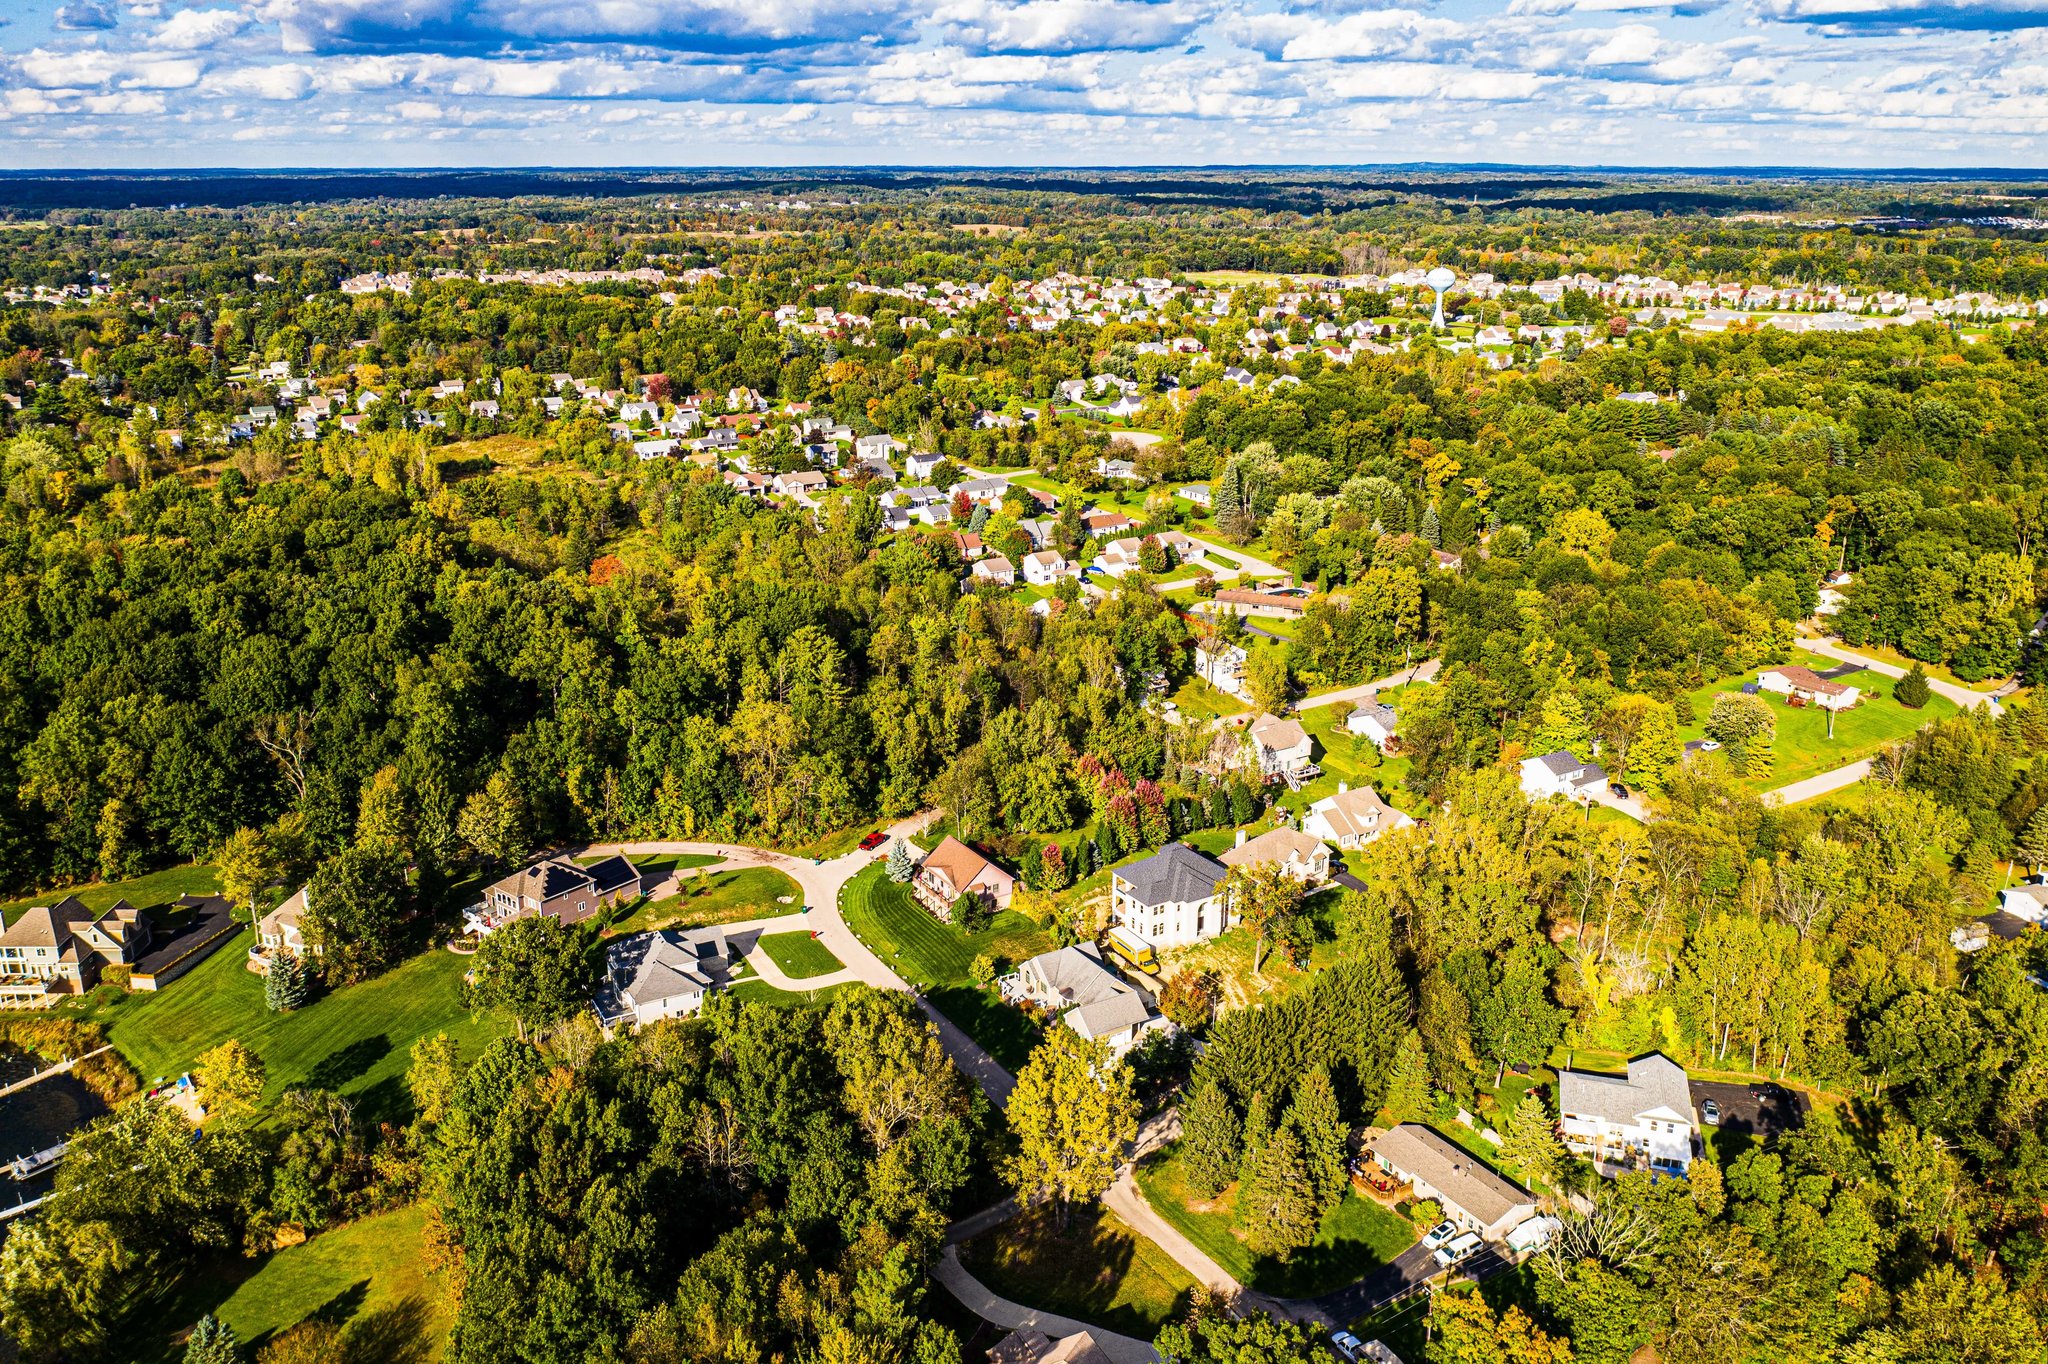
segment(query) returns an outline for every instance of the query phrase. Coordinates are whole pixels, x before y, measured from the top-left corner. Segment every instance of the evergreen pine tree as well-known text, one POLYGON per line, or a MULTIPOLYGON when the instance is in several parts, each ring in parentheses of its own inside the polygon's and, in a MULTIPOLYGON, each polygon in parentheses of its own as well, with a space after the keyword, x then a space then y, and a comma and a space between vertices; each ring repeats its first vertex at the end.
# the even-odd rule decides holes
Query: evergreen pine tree
POLYGON ((1339 1112, 1336 1095, 1327 1071, 1319 1068, 1310 1074, 1298 1088, 1287 1121, 1299 1139, 1318 1218, 1341 1203, 1346 1187, 1347 1128, 1339 1112))
POLYGON ((273 953, 265 981, 265 1006, 276 1012, 287 1012, 304 1005, 307 993, 306 966, 296 955, 279 949, 273 953))
POLYGON ((183 1364, 239 1364, 242 1357, 235 1334, 231 1327, 211 1313, 200 1319, 189 1336, 183 1364))
POLYGON ((1436 1109, 1427 1057, 1419 1034, 1413 1028, 1405 1031, 1396 1047, 1393 1061, 1389 1069, 1384 1107, 1394 1123, 1423 1120, 1436 1109))
POLYGON ((899 837, 893 841, 885 871, 891 881, 900 884, 908 883, 915 876, 916 864, 904 840, 899 837))
POLYGON ((1924 668, 1917 661, 1906 676, 1898 681, 1894 689, 1894 699, 1902 706, 1912 709, 1919 709, 1925 706, 1931 695, 1931 691, 1924 668))
POLYGON ((1241 466, 1237 460, 1227 462, 1217 482, 1213 496, 1213 514, 1219 525, 1225 524, 1239 513, 1243 499, 1242 489, 1241 466))
POLYGON ((2014 859, 2024 864, 2031 873, 2048 864, 2048 805, 2037 810, 2022 830, 2014 848, 2014 859))
POLYGON ((1527 1092, 1509 1116, 1501 1153, 1505 1163, 1522 1171, 1527 1179, 1550 1183, 1554 1181, 1564 1158, 1564 1150, 1555 1133, 1553 1121, 1539 1096, 1533 1089, 1527 1092))
POLYGON ((1251 1165, 1251 1172, 1238 1192, 1237 1207, 1247 1246, 1256 1255, 1287 1259, 1294 1250, 1313 1242, 1321 1220, 1302 1146, 1291 1125, 1282 1125, 1263 1146, 1251 1165))
POLYGON ((1180 1147, 1181 1162, 1191 1191, 1203 1198, 1212 1197, 1238 1178, 1241 1132, 1236 1114, 1220 1083, 1211 1075, 1198 1080, 1188 1101, 1181 1106, 1182 1137, 1180 1147))
POLYGON ((1254 1093, 1247 1106, 1241 1132, 1241 1148, 1239 1154, 1240 1179, 1248 1179, 1262 1150, 1272 1135, 1273 1123, 1270 1104, 1262 1090, 1254 1093))
POLYGON ((1436 507, 1434 503, 1426 507, 1421 520, 1419 535, 1433 548, 1440 548, 1442 540, 1440 516, 1436 507))
POLYGON ((1231 805, 1231 795, 1227 786, 1219 782, 1210 788, 1208 799, 1209 827, 1222 827, 1230 823, 1231 805))
POLYGON ((1231 785, 1230 810, 1232 822, 1236 824, 1250 823, 1256 812, 1253 805, 1253 796, 1250 788, 1243 783, 1233 781, 1231 785))

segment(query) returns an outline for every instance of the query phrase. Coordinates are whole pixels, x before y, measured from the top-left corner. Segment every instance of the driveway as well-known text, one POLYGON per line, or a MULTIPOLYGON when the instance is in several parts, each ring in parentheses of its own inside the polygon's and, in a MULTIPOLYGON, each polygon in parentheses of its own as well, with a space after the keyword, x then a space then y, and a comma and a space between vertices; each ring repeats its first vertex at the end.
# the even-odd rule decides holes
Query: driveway
POLYGON ((1870 760, 1860 760, 1840 767, 1787 785, 1765 793, 1762 799, 1767 803, 1790 805, 1813 799, 1855 784, 1869 775, 1871 768, 1870 760))
POLYGON ((1719 1130, 1748 1135, 1760 1141, 1803 1125, 1807 1107, 1806 1097, 1787 1087, 1771 1086, 1764 1096, 1753 1097, 1751 1085, 1737 1083, 1694 1081, 1690 1086, 1694 1107, 1699 1110, 1708 1099, 1715 1100, 1720 1110, 1719 1130))
MULTIPOLYGON (((1908 669, 1860 654, 1843 647, 1838 637, 1828 636, 1816 638, 1801 638, 1795 641, 1798 647, 1837 661, 1857 664, 1881 676, 1897 679, 1907 675, 1908 669)), ((1965 709, 1980 705, 1988 705, 1995 716, 2003 710, 1992 694, 1973 690, 1930 677, 1928 681, 1931 691, 1948 699, 1965 709)))
MULTIPOLYGON (((1393 1261, 1378 1268, 1351 1285, 1316 1298, 1293 1304, 1298 1310, 1307 1309, 1331 1327, 1342 1327, 1419 1290, 1428 1279, 1441 1272, 1432 1253, 1418 1241, 1393 1261)), ((1512 1267, 1495 1247, 1487 1246, 1456 1270, 1453 1277, 1481 1281, 1512 1267)))
POLYGON ((1627 796, 1616 796, 1608 785, 1603 784, 1595 788, 1592 794, 1594 802, 1616 811, 1640 823, 1649 823, 1650 813, 1639 795, 1632 793, 1627 796))
POLYGON ((1426 682, 1434 678, 1441 666, 1440 660, 1428 659, 1379 680, 1321 694, 1301 700, 1294 708, 1298 712, 1332 705, 1342 702, 1356 703, 1379 691, 1414 682, 1426 682))

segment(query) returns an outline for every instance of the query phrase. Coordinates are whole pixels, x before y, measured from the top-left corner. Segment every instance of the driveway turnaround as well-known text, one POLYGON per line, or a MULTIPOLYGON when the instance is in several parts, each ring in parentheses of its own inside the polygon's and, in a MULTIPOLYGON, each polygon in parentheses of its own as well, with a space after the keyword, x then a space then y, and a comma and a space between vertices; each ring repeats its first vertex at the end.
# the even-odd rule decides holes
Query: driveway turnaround
POLYGON ((969 1311, 998 1327, 1009 1330, 1029 1327, 1057 1340, 1086 1331, 1113 1364, 1156 1364, 1161 1357, 1149 1342, 1111 1332, 1089 1323, 1022 1306, 994 1294, 960 1264, 956 1246, 947 1244, 932 1269, 933 1277, 969 1311))

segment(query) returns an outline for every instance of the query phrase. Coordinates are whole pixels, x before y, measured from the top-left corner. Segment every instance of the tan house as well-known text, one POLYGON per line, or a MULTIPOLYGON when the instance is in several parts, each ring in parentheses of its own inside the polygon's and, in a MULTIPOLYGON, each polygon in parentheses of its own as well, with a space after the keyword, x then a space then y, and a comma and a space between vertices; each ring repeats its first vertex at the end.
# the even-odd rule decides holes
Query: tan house
POLYGON ((543 913, 567 925, 581 922, 608 905, 635 898, 642 893, 642 875, 625 856, 613 856, 583 867, 565 858, 542 860, 487 887, 481 908, 466 915, 471 932, 486 933, 508 921, 543 913))
POLYGON ((1243 830, 1238 831, 1235 846, 1220 857, 1221 864, 1232 868, 1273 864, 1310 886, 1319 884, 1329 878, 1330 850, 1322 841, 1305 832, 1281 826, 1247 840, 1243 830))
POLYGON ((1828 710, 1845 710, 1855 705, 1860 695, 1858 688, 1826 679, 1804 666, 1791 665, 1762 671, 1758 676, 1758 685, 1762 690, 1801 700, 1828 710))
POLYGON ((1353 789, 1341 782, 1338 793, 1312 803, 1302 827, 1305 833, 1347 851, 1361 848, 1390 830, 1414 824, 1411 817, 1389 805, 1370 786, 1353 789))
POLYGON ((303 922, 308 910, 309 887, 302 887, 257 922, 257 945, 249 950, 248 969, 267 975, 271 960, 279 951, 300 958, 320 954, 322 949, 316 945, 310 947, 304 935, 303 922))
POLYGON ((1385 1172, 1411 1185, 1415 1198, 1437 1200, 1447 1219, 1487 1240, 1498 1241, 1536 1213, 1534 1197, 1431 1128, 1417 1123, 1403 1123, 1373 1141, 1370 1156, 1385 1172))
POLYGON ((28 908, 0 937, 0 1007, 43 1007, 63 996, 83 993, 97 983, 104 966, 134 964, 151 945, 151 925, 145 914, 122 900, 103 913, 91 910, 75 897, 66 897, 53 905, 28 908))
POLYGON ((910 886, 919 903, 942 922, 951 922, 953 904, 963 893, 976 893, 993 911, 1007 908, 1014 892, 1015 877, 958 839, 948 836, 924 858, 910 886))
POLYGON ((1312 741, 1297 720, 1279 718, 1268 713, 1260 715, 1247 726, 1244 736, 1244 764, 1247 770, 1263 781, 1285 780, 1291 785, 1316 775, 1319 770, 1313 759, 1312 741))

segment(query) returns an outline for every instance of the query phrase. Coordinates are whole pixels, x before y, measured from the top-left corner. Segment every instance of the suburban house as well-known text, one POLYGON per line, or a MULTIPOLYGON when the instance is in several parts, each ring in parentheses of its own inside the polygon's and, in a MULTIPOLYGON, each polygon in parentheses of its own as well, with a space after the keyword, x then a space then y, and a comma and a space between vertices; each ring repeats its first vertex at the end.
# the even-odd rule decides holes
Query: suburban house
POLYGON ((1262 616, 1290 619, 1300 618, 1305 612, 1307 594, 1243 588, 1223 588, 1216 593, 1214 609, 1228 609, 1242 616, 1262 616))
POLYGON ((1263 713, 1253 720, 1244 731, 1243 759, 1246 769, 1264 781, 1285 781, 1292 787, 1320 772, 1313 759, 1312 741, 1299 722, 1263 713))
POLYGON ((1340 781, 1338 793, 1312 803, 1303 821, 1302 828, 1305 834, 1348 851, 1362 848, 1390 830, 1409 826, 1415 822, 1410 816, 1386 803, 1371 786, 1352 788, 1340 781))
POLYGON ((1221 856, 1220 861, 1227 868, 1273 864, 1310 886, 1320 884, 1329 878, 1330 850, 1321 840, 1305 832, 1286 827, 1278 827, 1247 840, 1242 828, 1237 832, 1235 846, 1221 856))
POLYGON ((923 859, 910 886, 920 904, 942 922, 951 922, 953 904, 963 893, 976 893, 992 911, 1007 908, 1014 891, 1015 877, 958 839, 949 835, 923 859))
POLYGON ((0 935, 0 1007, 43 1007, 68 994, 81 994, 96 985, 105 966, 134 964, 149 947, 152 935, 149 918, 124 900, 99 913, 69 895, 52 906, 31 907, 0 935))
POLYGON ((1143 541, 1137 537, 1124 537, 1112 541, 1103 547, 1099 560, 1104 570, 1114 577, 1139 569, 1143 541))
POLYGON ((1606 780, 1605 771, 1596 764, 1579 760, 1569 752, 1559 751, 1525 759, 1520 763, 1520 782, 1523 792, 1533 801, 1560 795, 1578 801, 1589 801, 1606 780))
POLYGON ((518 918, 543 913, 566 925, 583 921, 609 905, 635 898, 643 892, 642 875, 627 858, 619 854, 585 867, 563 858, 542 860, 491 885, 485 890, 481 914, 470 911, 470 931, 482 933, 518 918))
POLYGON ((1090 1332, 1082 1331, 1056 1339, 1050 1338, 1033 1326, 1014 1330, 985 1352, 989 1364, 1111 1364, 1110 1356, 1098 1345, 1090 1332))
POLYGON ((824 473, 813 470, 775 474, 770 486, 777 495, 806 499, 825 491, 829 486, 829 479, 824 473))
POLYGON ((1600 1164, 1648 1168, 1669 1173, 1684 1173, 1693 1158, 1698 1122, 1685 1069, 1661 1054, 1653 1052, 1630 1060, 1626 1077, 1573 1070, 1559 1071, 1559 1104, 1562 1138, 1569 1149, 1593 1156, 1600 1164))
POLYGON ((2038 924, 2048 919, 2048 884, 2044 884, 2037 878, 2031 878, 2028 882, 2018 886, 2007 887, 2001 891, 2001 909, 2016 918, 2038 924))
POLYGON ((1387 1174, 1410 1185, 1416 1200, 1433 1199, 1440 1204, 1447 1219, 1489 1241, 1499 1241, 1536 1213, 1535 1196, 1509 1181, 1433 1129, 1418 1123, 1402 1123, 1373 1141, 1369 1155, 1387 1174))
POLYGON ((1229 911, 1226 895, 1220 888, 1228 870, 1220 863, 1184 844, 1171 842, 1150 858, 1116 870, 1112 875, 1112 898, 1109 926, 1122 926, 1155 947, 1172 947, 1202 941, 1220 934, 1228 927, 1229 911))
POLYGON ((257 922, 257 945, 249 950, 248 967, 260 974, 267 974, 272 957, 280 951, 302 959, 310 954, 318 955, 321 949, 316 946, 310 947, 303 934, 303 921, 309 905, 308 895, 309 887, 302 887, 257 922))
POLYGON ((1844 572, 1836 572, 1823 579, 1817 594, 1816 616, 1831 616, 1839 614, 1847 600, 1846 589, 1854 583, 1854 575, 1844 572))
POLYGON ((889 434, 874 434, 858 437, 854 443, 856 457, 863 460, 873 458, 885 461, 896 451, 904 448, 903 443, 889 434))
POLYGON ((930 452, 912 452, 905 458, 905 468, 907 477, 913 480, 929 479, 932 473, 945 457, 939 454, 930 452))
POLYGON ((1860 694, 1858 688, 1824 678, 1804 666, 1789 665, 1762 671, 1758 677, 1758 685, 1763 690, 1836 711, 1848 709, 1856 703, 1860 694))
POLYGON ((1023 562, 1023 575, 1025 583, 1035 586, 1052 586, 1062 576, 1066 568, 1066 560, 1057 550, 1041 550, 1025 556, 1023 562))
POLYGON ((1120 512, 1095 510, 1083 513, 1082 520, 1088 534, 1097 537, 1124 531, 1135 527, 1136 523, 1128 516, 1120 512))
POLYGON ((1346 728, 1349 733, 1367 738, 1383 752, 1389 751, 1395 737, 1397 715, 1393 707, 1379 703, 1375 696, 1369 698, 1356 707, 1346 719, 1346 728))
POLYGON ((1016 571, 1010 560, 1001 554, 993 554, 976 562, 971 569, 971 578, 978 582, 983 581, 996 583, 1005 586, 1013 586, 1016 580, 1016 571))
POLYGON ((603 979, 592 1002, 601 1023, 608 1028, 629 1021, 642 1026, 660 1019, 693 1014, 700 1010, 708 994, 723 988, 729 982, 735 955, 721 926, 644 932, 615 940, 607 946, 603 979))
POLYGON ((1243 677, 1248 659, 1247 651, 1241 647, 1225 644, 1213 651, 1202 645, 1197 645, 1195 651, 1195 672, 1203 681, 1231 695, 1240 695, 1243 689, 1243 677))
POLYGON ((1120 1059, 1148 1033, 1172 1027, 1168 1021, 1154 1012, 1146 996, 1105 967, 1097 948, 1091 943, 1057 949, 1026 960, 1001 983, 1001 993, 1010 1002, 1027 1002, 1056 1015, 1082 1038, 1106 1043, 1112 1059, 1120 1059))
POLYGON ((952 492, 955 496, 964 494, 973 505, 980 506, 984 505, 993 506, 1000 503, 1009 492, 1009 481, 1004 477, 990 476, 968 480, 954 485, 952 492))

